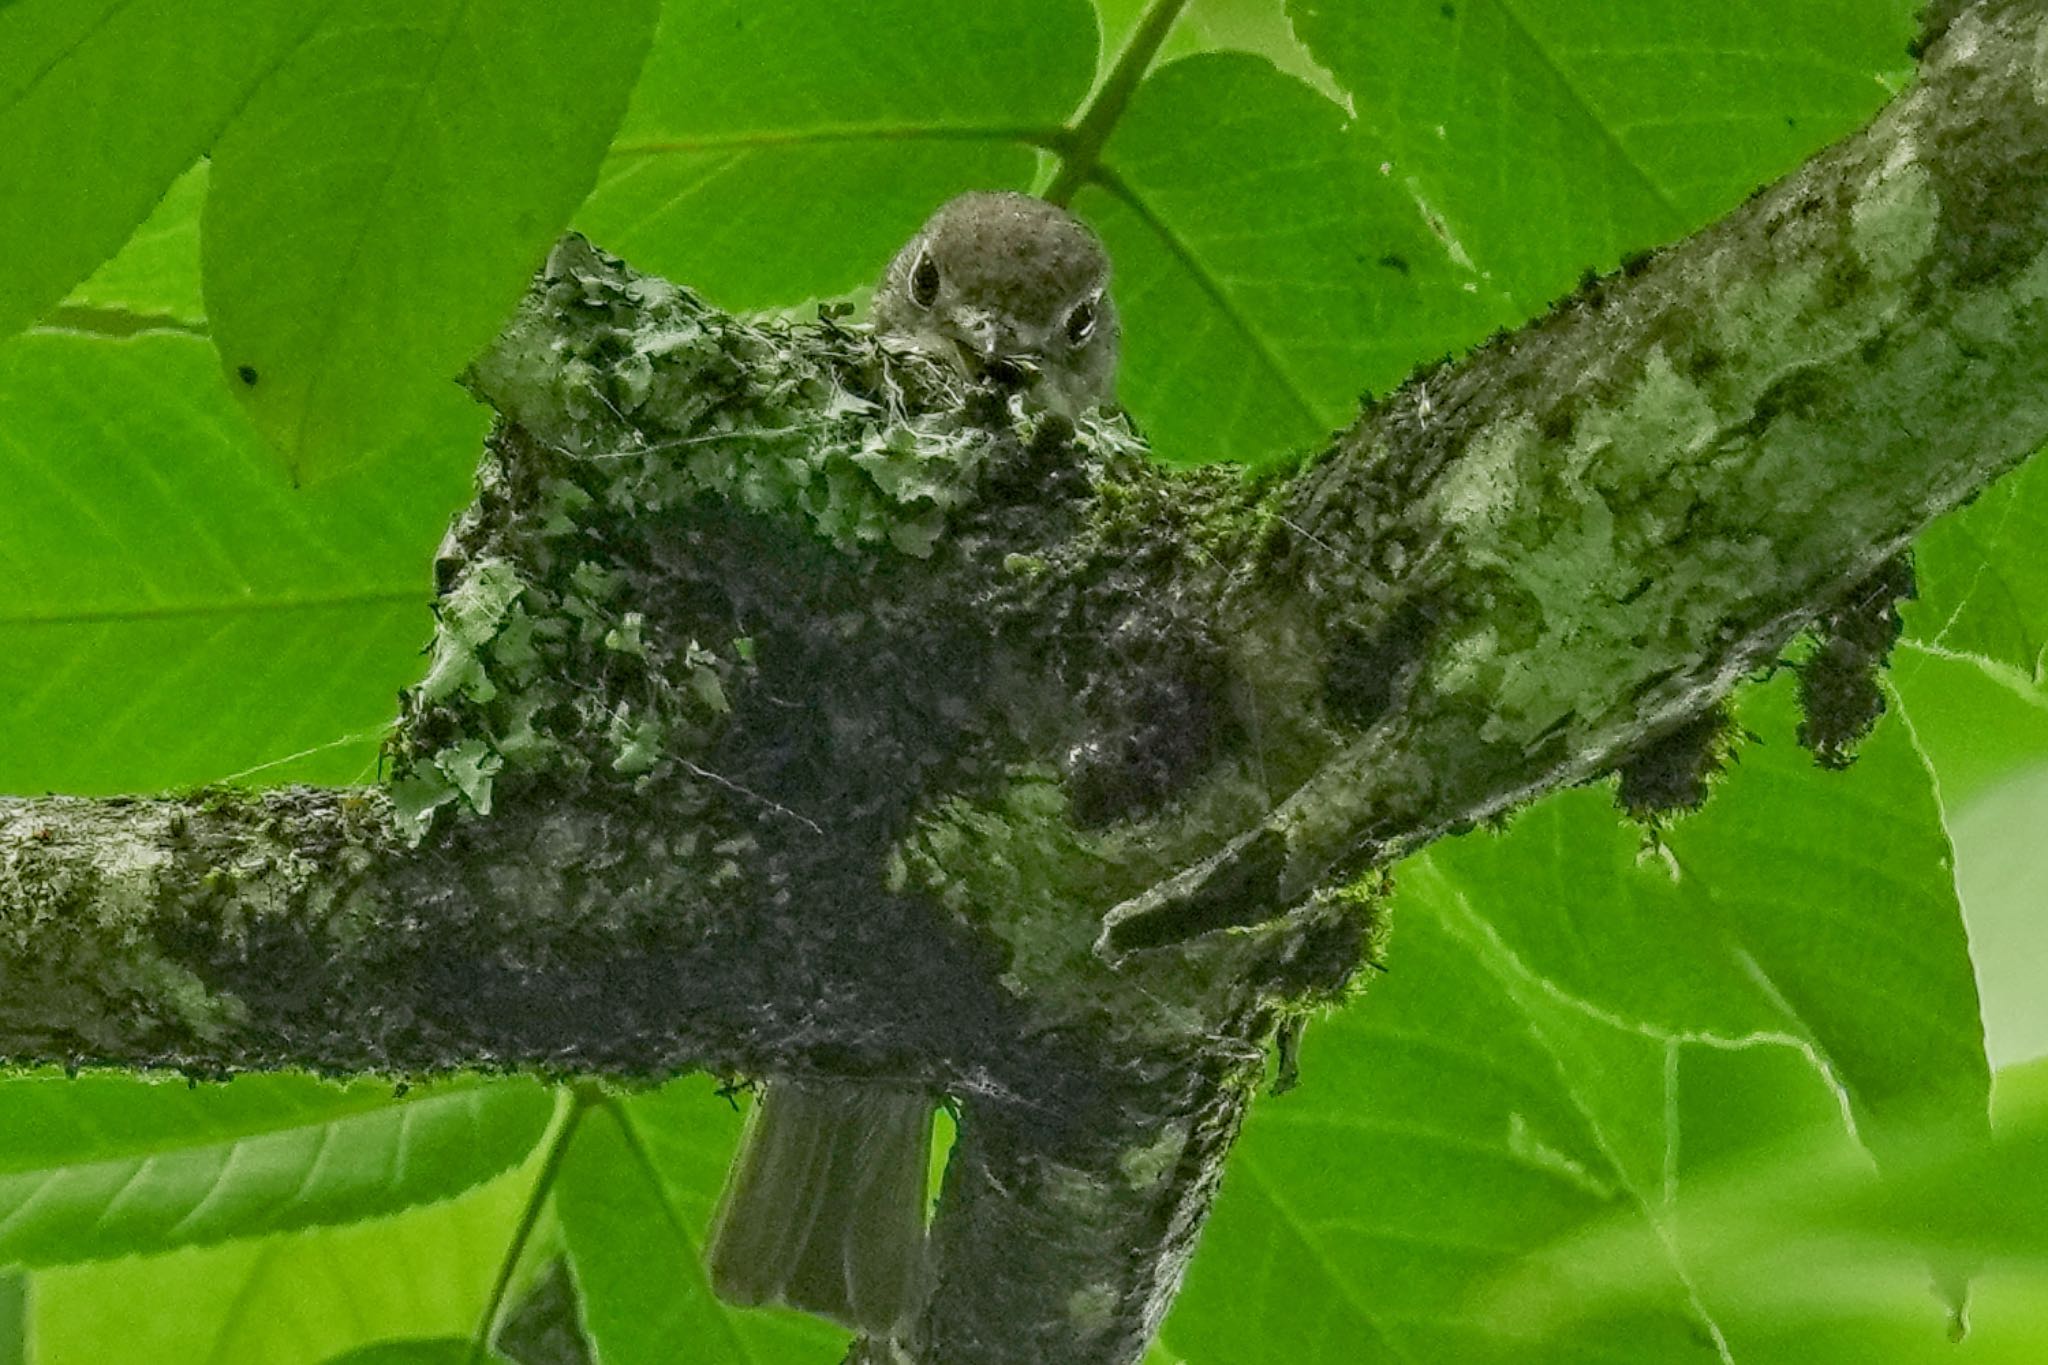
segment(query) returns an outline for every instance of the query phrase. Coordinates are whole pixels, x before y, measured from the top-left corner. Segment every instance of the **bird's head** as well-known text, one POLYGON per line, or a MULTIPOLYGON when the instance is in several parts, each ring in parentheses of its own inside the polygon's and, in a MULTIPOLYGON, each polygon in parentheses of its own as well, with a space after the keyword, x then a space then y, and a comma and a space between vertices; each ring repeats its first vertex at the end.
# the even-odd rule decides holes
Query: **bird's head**
POLYGON ((874 313, 878 329, 946 358, 968 374, 1005 384, 1044 406, 1071 413, 1112 399, 1119 338, 1117 314, 1108 293, 1109 260, 1095 233, 1063 209, 1023 194, 979 192, 960 196, 941 206, 895 256, 877 290, 874 313))

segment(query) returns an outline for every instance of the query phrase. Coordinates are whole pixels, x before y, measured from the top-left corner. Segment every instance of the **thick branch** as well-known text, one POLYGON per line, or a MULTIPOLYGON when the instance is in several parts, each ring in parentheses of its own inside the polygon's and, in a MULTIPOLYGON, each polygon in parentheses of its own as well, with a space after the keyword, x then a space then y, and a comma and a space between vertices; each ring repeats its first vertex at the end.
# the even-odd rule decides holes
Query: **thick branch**
POLYGON ((1174 926, 1252 920, 1309 896, 1341 869, 1378 861, 1541 792, 1592 777, 1702 712, 1940 513, 1961 503, 2048 440, 2048 85, 2039 62, 2048 27, 2035 4, 1982 4, 1956 18, 1914 87, 1877 121, 1692 240, 1584 288, 1538 323, 1408 384, 1285 490, 1256 580, 1230 603, 1237 633, 1307 657, 1326 704, 1349 722, 1314 776, 1226 850, 1116 910, 1107 944, 1172 936, 1174 926))

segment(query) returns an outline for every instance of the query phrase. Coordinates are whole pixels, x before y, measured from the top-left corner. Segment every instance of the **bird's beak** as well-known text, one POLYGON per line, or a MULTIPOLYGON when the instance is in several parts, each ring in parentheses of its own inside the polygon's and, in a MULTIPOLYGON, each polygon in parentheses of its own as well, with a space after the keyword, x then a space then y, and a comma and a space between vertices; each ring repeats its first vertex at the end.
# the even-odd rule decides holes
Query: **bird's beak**
POLYGON ((998 355, 1002 342, 1001 330, 995 318, 984 315, 962 318, 959 329, 967 348, 979 361, 986 363, 994 360, 998 355))

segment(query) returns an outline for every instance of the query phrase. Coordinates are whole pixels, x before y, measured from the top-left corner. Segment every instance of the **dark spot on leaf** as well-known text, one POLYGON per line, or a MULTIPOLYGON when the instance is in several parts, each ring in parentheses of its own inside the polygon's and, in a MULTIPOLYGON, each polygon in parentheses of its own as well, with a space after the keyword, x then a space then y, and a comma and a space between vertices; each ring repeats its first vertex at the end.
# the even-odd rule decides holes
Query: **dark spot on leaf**
POLYGON ((1389 253, 1379 258, 1379 264, 1400 274, 1407 277, 1411 272, 1410 263, 1402 256, 1396 253, 1389 253))
POLYGON ((236 372, 240 380, 247 386, 254 387, 259 381, 259 375, 257 370, 253 365, 243 364, 238 366, 236 372))

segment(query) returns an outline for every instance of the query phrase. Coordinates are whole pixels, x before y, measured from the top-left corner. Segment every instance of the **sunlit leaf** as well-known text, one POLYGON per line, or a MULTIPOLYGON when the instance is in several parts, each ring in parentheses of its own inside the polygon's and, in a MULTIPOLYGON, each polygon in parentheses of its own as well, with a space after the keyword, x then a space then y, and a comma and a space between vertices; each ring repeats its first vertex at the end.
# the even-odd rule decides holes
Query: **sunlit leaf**
POLYGON ((685 1345, 698 1365, 821 1365, 844 1352, 846 1333, 818 1320, 783 1310, 735 1310, 712 1298, 702 1266, 702 1240, 739 1131, 740 1117, 703 1077, 694 1077, 587 1112, 564 1164, 555 1201, 583 1305, 584 1325, 604 1365, 667 1365, 685 1345))
POLYGON ((331 1228, 39 1273, 35 1278, 32 1330, 37 1365, 320 1365, 339 1352, 397 1339, 469 1336, 475 1330, 535 1177, 531 1163, 451 1202, 331 1228))
POLYGON ((151 214, 135 231, 124 247, 69 294, 64 303, 71 308, 119 311, 141 324, 164 319, 195 326, 205 322, 199 270, 199 220, 209 181, 209 163, 202 160, 174 182, 151 214))
POLYGON ((344 1087, 307 1077, 255 1076, 205 1088, 119 1076, 43 1074, 0 1082, 0 1251, 0 1264, 44 1265, 106 1258, 319 1224, 344 1223, 457 1194, 518 1164, 534 1146, 553 1111, 550 1093, 533 1083, 441 1083, 394 1101, 389 1084, 368 1080, 344 1087))
POLYGON ((1344 111, 1322 95, 1256 57, 1216 54, 1175 62, 1145 80, 1103 150, 1107 184, 1082 191, 1075 208, 1100 226, 1116 264, 1115 291, 1127 332, 1119 391, 1163 456, 1186 459, 1233 457, 1249 461, 1312 448, 1355 414, 1362 394, 1389 389, 1414 367, 1484 332, 1457 270, 1403 192, 1361 162, 1343 132, 1344 111))
POLYGON ((467 490, 486 415, 451 386, 403 449, 312 490, 290 490, 220 382, 210 347, 199 337, 159 334, 127 339, 31 333, 0 346, 0 675, 0 791, 149 791, 248 774, 271 780, 360 781, 373 773, 377 745, 395 712, 395 693, 423 671, 433 549, 467 490))
POLYGON ((34 320, 115 251, 179 175, 194 163, 257 85, 332 7, 331 0, 186 0, 178 5, 138 4, 130 0, 17 0, 0 8, 0 243, 0 339, 34 320))
POLYGON ((942 201, 967 189, 1030 188, 1040 145, 1073 113, 1095 73, 1095 19, 1086 0, 979 0, 973 4, 934 5, 916 0, 868 0, 858 5, 822 5, 796 0, 698 0, 665 6, 656 45, 596 191, 578 215, 578 226, 637 265, 702 289, 721 306, 744 309, 793 304, 870 284, 913 229, 942 201))
POLYGON ((1296 33, 1354 97, 1361 159, 1387 165, 1391 180, 1411 194, 1510 317, 1533 315, 1587 269, 1611 270, 1626 252, 1662 245, 1736 206, 1748 193, 1867 120, 1905 80, 1919 0, 1732 0, 1700 5, 1654 0, 1392 0, 1365 6, 1345 0, 1289 0, 1296 33))
POLYGON ((490 339, 593 179, 651 37, 655 0, 628 0, 591 11, 528 0, 474 6, 465 0, 369 0, 344 6, 269 79, 216 146, 202 238, 206 303, 226 371, 257 424, 297 477, 322 477, 385 447, 417 424, 469 359, 490 339))

